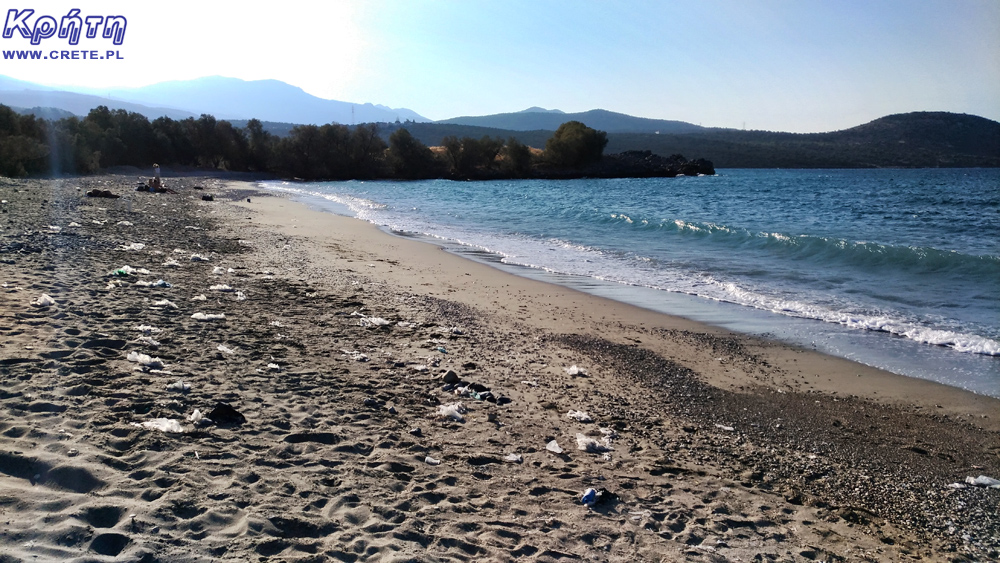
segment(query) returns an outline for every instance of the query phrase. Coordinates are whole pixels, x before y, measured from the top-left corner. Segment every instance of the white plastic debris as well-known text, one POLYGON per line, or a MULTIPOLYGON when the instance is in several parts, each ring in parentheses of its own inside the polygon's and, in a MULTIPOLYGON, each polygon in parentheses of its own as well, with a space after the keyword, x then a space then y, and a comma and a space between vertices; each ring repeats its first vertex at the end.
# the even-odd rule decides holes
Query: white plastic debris
POLYGON ((181 265, 180 263, 173 259, 171 259, 161 264, 163 265, 161 266, 168 267, 180 267, 181 265))
POLYGON ((358 351, 351 351, 344 349, 340 349, 341 353, 345 356, 359 362, 365 362, 369 361, 369 357, 365 354, 358 351))
POLYGON ((164 299, 153 302, 153 307, 164 307, 176 309, 178 306, 170 300, 164 299))
POLYGON ((444 405, 439 405, 437 413, 439 417, 446 418, 460 422, 465 422, 464 415, 467 411, 463 404, 460 402, 450 404, 444 405))
POLYGON ((366 327, 373 327, 386 326, 392 323, 384 318, 376 317, 362 317, 359 321, 359 326, 366 327))
POLYGON ((51 233, 57 233, 61 232, 62 228, 59 226, 53 225, 49 225, 48 228, 49 229, 51 233))
POLYGON ((560 447, 555 439, 546 444, 546 450, 556 454, 561 454, 564 450, 560 447))
POLYGON ((204 294, 200 294, 191 298, 191 301, 205 301, 208 299, 207 298, 204 294))
POLYGON ((714 424, 715 427, 727 432, 731 432, 735 430, 734 427, 721 424, 714 424))
POLYGON ((283 327, 284 326, 280 321, 276 320, 269 322, 269 326, 279 327, 283 327))
POLYGON ((197 312, 190 317, 196 320, 202 321, 221 320, 225 320, 225 314, 220 313, 218 314, 208 314, 200 312, 197 312))
POLYGON ((968 485, 964 483, 953 482, 953 483, 948 484, 947 487, 953 489, 964 489, 968 488, 968 485))
POLYGON ((133 223, 123 220, 122 221, 118 221, 115 226, 124 226, 128 227, 133 226, 133 223))
POLYGON ((160 346, 160 342, 156 340, 149 336, 142 336, 137 339, 138 342, 152 347, 156 347, 160 346))
POLYGON ((133 243, 126 245, 121 245, 118 250, 131 251, 140 251, 144 249, 146 245, 143 243, 133 243))
POLYGON ((434 458, 430 456, 426 456, 424 460, 426 464, 434 466, 440 465, 441 461, 438 459, 434 458))
POLYGON ((578 450, 585 451, 589 453, 602 453, 612 450, 610 447, 581 433, 577 433, 576 436, 578 450))
POLYGON ((159 369, 163 367, 163 362, 158 358, 154 358, 148 355, 133 351, 127 355, 127 360, 139 364, 142 368, 159 369))
POLYGON ((68 227, 72 228, 81 227, 82 225, 76 222, 72 222, 70 223, 69 223, 68 227))
POLYGON ((175 419, 158 418, 140 423, 132 423, 132 425, 152 430, 158 430, 167 433, 184 433, 184 430, 179 421, 175 419))
POLYGON ((975 478, 970 476, 966 478, 965 482, 970 485, 989 488, 1000 489, 1000 480, 995 479, 984 475, 981 475, 975 478))
POLYGON ((232 292, 233 288, 226 284, 219 284, 215 285, 209 286, 209 290, 213 291, 228 292, 232 292))
POLYGON ((236 291, 235 293, 235 297, 237 301, 244 301, 247 299, 247 295, 242 291, 236 291))
POLYGON ((586 369, 573 365, 568 368, 564 368, 564 371, 568 374, 572 376, 586 376, 588 372, 586 369))
POLYGON ((521 455, 514 453, 508 453, 504 458, 505 461, 512 463, 523 463, 523 458, 521 455))
POLYGON ((464 330, 458 327, 452 327, 448 330, 451 334, 460 335, 464 334, 464 330))
POLYGON ((217 346, 217 350, 225 354, 229 354, 229 355, 237 353, 236 352, 236 351, 221 344, 217 346))
POLYGON ((40 307, 47 307, 52 306, 56 304, 55 300, 47 294, 42 294, 36 299, 31 301, 31 304, 40 307))
POLYGON ((222 275, 226 273, 226 270, 221 267, 217 266, 213 268, 212 274, 215 275, 222 275))
POLYGON ((581 498, 581 504, 590 507, 594 505, 602 495, 602 493, 592 488, 587 488, 584 492, 581 498))
POLYGON ((191 390, 191 385, 180 380, 166 386, 166 390, 171 391, 183 392, 187 392, 191 390))
POLYGON ((579 421, 577 422, 588 423, 593 422, 592 417, 588 413, 581 411, 571 410, 567 413, 567 417, 579 421))
POLYGON ((281 366, 277 364, 271 363, 270 363, 266 365, 268 369, 274 371, 281 371, 281 366))
POLYGON ((208 420, 201 412, 199 409, 195 409, 192 414, 188 416, 188 421, 197 424, 202 424, 203 422, 208 420))
MULTIPOLYGON (((209 258, 206 257, 199 254, 192 254, 190 257, 190 261, 194 262, 203 261, 209 261, 209 258)), ((175 252, 185 253, 184 252, 186 251, 179 250, 175 250, 175 252)))

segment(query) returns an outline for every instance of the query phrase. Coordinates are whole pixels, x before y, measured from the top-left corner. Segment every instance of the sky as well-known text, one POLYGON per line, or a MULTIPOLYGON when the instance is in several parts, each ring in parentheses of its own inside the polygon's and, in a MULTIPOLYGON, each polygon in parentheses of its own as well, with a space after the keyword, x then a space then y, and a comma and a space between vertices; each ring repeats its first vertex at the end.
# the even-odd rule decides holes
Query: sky
POLYGON ((56 1, 19 3, 15 0, 3 10, 35 8, 29 23, 46 14, 58 21, 75 7, 82 15, 123 15, 128 22, 121 46, 101 37, 81 39, 76 47, 54 35, 34 47, 15 30, 12 38, 0 38, 0 49, 117 50, 112 60, 0 60, 0 75, 44 84, 95 87, 130 87, 216 75, 252 80, 277 78, 322 98, 409 108, 431 119, 510 112, 536 106, 574 112, 600 108, 643 117, 679 120, 709 126, 800 132, 830 131, 855 126, 889 114, 916 111, 945 111, 974 114, 1000 121, 1000 0, 726 0, 670 1, 446 0, 284 1, 271 3, 56 1))

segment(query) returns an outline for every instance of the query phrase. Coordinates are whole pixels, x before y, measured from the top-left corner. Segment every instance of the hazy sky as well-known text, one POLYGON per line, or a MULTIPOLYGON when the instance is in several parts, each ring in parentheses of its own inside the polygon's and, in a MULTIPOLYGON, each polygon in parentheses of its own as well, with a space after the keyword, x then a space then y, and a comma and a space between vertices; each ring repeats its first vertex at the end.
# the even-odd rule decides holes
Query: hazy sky
MULTIPOLYGON (((34 7, 36 17, 49 14, 57 20, 76 7, 84 15, 122 15, 129 19, 124 44, 114 48, 106 39, 80 39, 79 49, 117 48, 124 60, 2 61, 0 74, 50 85, 133 86, 212 75, 285 81, 323 98, 407 107, 431 119, 517 111, 533 105, 573 112, 601 108, 645 117, 682 120, 705 125, 804 132, 833 130, 857 125, 887 114, 921 110, 972 113, 1000 121, 1000 0, 843 0, 553 1, 417 0, 269 2, 271 9, 255 9, 264 3, 199 2, 74 2, 13 2, 3 9, 34 7)), ((0 39, 2 50, 31 48, 16 32, 13 39, 0 39)), ((68 49, 67 39, 42 39, 41 49, 68 49)))

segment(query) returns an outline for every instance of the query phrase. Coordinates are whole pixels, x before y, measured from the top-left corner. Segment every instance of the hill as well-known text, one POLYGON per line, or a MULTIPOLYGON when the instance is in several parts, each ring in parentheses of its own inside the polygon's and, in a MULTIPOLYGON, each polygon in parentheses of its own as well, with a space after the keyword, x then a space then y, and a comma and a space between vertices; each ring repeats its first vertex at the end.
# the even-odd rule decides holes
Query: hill
POLYGON ((474 117, 468 116, 435 121, 440 124, 465 125, 517 131, 545 130, 554 131, 563 123, 570 121, 580 121, 591 127, 611 133, 622 133, 679 134, 699 132, 707 129, 686 122, 643 118, 599 109, 576 113, 564 113, 558 110, 545 110, 541 108, 531 108, 518 112, 474 117))

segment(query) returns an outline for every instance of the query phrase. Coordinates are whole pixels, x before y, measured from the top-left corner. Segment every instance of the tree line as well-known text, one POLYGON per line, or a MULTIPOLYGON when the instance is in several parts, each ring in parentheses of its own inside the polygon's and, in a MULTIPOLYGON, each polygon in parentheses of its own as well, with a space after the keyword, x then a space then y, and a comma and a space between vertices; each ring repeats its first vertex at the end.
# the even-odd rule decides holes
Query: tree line
POLYGON ((607 135, 578 122, 566 122, 549 138, 543 151, 534 150, 513 138, 445 136, 439 146, 428 147, 403 128, 396 129, 385 140, 378 124, 364 124, 351 127, 337 124, 295 126, 288 136, 279 137, 266 132, 258 119, 250 119, 243 128, 209 115, 177 120, 162 116, 151 121, 141 114, 99 106, 83 118, 71 117, 55 120, 37 119, 33 114, 22 115, 0 104, 0 175, 11 177, 31 175, 88 174, 116 166, 150 167, 153 163, 245 172, 259 172, 309 180, 465 178, 537 177, 547 171, 583 168, 600 160, 607 142, 607 135))

